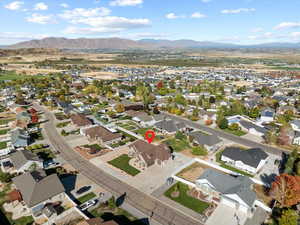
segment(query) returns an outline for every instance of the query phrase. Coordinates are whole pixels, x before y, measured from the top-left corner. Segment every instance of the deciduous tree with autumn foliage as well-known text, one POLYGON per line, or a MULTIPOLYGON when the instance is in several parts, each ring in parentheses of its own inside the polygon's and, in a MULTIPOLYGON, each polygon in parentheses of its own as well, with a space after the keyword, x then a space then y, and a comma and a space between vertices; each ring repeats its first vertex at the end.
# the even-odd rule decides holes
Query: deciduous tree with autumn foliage
POLYGON ((271 197, 272 197, 276 200, 277 204, 277 206, 281 208, 286 207, 290 207, 299 203, 300 201, 300 176, 294 176, 286 174, 281 174, 275 178, 275 181, 273 182, 269 193, 271 197))

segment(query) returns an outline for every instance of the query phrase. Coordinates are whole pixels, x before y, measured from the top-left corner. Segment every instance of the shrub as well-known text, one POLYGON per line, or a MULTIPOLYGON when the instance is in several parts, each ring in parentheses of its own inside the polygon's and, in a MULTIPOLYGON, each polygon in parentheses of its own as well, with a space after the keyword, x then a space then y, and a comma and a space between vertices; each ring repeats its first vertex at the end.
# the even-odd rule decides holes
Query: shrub
POLYGON ((208 153, 206 149, 202 147, 198 146, 197 147, 193 147, 192 149, 192 153, 193 155, 202 156, 206 156, 208 153))

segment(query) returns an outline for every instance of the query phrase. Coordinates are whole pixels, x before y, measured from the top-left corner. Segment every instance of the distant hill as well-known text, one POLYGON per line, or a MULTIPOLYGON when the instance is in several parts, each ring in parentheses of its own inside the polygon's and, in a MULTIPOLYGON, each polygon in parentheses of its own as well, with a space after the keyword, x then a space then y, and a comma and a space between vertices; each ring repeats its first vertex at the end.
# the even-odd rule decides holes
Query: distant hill
POLYGON ((89 39, 83 38, 76 39, 58 38, 43 38, 45 39, 27 41, 8 46, 11 48, 47 48, 70 49, 122 49, 145 48, 152 48, 148 44, 140 43, 136 41, 126 39, 114 38, 89 39))
POLYGON ((118 49, 122 50, 131 49, 149 49, 172 48, 206 48, 227 49, 260 48, 300 48, 300 43, 269 43, 254 45, 241 45, 226 43, 213 42, 188 40, 184 39, 180 40, 148 39, 144 39, 137 41, 127 39, 115 38, 97 38, 93 39, 83 38, 73 39, 50 37, 52 38, 46 38, 39 40, 34 40, 22 42, 12 45, 6 47, 11 49, 28 48, 46 48, 69 49, 118 49))

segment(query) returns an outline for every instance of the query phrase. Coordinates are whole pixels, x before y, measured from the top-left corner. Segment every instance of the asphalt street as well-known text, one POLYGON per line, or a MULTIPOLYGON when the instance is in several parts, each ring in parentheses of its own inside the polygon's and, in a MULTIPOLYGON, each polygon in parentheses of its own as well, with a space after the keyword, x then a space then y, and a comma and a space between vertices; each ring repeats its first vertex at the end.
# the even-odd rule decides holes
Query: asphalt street
POLYGON ((45 134, 46 134, 52 146, 61 153, 61 157, 73 166, 76 170, 84 175, 100 186, 110 191, 116 196, 120 196, 126 193, 126 198, 125 202, 136 208, 150 218, 150 221, 153 220, 163 225, 201 225, 201 223, 192 217, 181 212, 169 205, 152 196, 145 194, 131 186, 106 173, 99 168, 95 166, 88 161, 84 159, 69 146, 57 131, 54 124, 54 116, 48 111, 35 104, 36 109, 45 111, 45 116, 48 122, 44 123, 45 134))

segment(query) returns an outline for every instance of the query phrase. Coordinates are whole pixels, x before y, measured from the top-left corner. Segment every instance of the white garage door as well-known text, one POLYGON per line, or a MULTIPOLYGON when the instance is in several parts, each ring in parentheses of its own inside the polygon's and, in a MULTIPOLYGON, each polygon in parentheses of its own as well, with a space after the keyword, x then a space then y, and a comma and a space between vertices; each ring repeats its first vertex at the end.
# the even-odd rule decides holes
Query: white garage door
POLYGON ((236 207, 236 202, 233 201, 229 199, 222 197, 221 202, 233 208, 236 207))
POLYGON ((245 213, 249 212, 248 211, 248 207, 241 205, 239 206, 239 210, 245 213))

